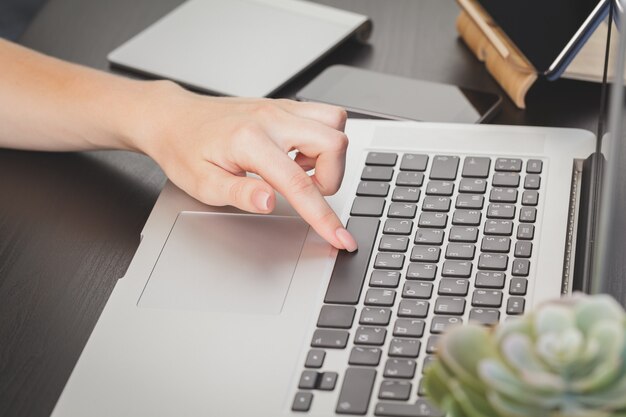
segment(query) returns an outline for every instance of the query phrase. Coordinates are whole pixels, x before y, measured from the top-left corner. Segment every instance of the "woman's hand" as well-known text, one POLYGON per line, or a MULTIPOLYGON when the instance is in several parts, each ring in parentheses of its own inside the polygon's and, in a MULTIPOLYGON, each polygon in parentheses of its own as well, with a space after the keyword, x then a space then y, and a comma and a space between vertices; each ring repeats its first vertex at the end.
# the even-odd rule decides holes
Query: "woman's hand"
POLYGON ((151 156, 163 169, 172 182, 203 203, 216 206, 231 205, 252 213, 270 213, 275 205, 275 191, 281 193, 310 225, 325 239, 337 248, 356 251, 356 242, 343 227, 340 221, 322 196, 335 194, 342 183, 348 140, 344 132, 346 114, 343 109, 328 105, 298 102, 287 100, 215 98, 196 95, 168 82, 152 83, 150 104, 144 108, 145 114, 138 116, 148 124, 129 139, 131 146, 151 156), (245 177, 248 172, 258 174, 262 179, 245 177), (287 153, 296 150, 295 161, 287 153), (310 176, 305 172, 315 168, 315 173, 310 176))

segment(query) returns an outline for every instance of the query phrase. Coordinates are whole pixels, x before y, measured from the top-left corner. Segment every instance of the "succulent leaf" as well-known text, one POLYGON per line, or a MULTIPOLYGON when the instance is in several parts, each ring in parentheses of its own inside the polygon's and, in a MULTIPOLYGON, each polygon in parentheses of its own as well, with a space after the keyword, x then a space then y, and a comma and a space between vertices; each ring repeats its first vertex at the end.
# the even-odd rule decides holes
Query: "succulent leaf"
POLYGON ((476 325, 456 327, 443 336, 438 351, 438 359, 426 370, 424 378, 425 387, 432 400, 452 417, 626 417, 626 313, 614 299, 605 295, 591 297, 578 294, 539 306, 535 311, 515 320, 504 322, 492 330, 476 325))

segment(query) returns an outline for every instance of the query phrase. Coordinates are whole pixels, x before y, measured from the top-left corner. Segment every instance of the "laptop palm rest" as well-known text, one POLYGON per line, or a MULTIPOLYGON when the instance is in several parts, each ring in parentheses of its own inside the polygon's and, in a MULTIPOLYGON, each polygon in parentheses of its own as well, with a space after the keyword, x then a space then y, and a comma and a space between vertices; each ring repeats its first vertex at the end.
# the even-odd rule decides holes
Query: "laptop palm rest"
POLYGON ((280 314, 308 231, 308 225, 299 217, 217 213, 181 212, 178 216, 151 274, 138 303, 139 307, 212 311, 257 314, 280 314))

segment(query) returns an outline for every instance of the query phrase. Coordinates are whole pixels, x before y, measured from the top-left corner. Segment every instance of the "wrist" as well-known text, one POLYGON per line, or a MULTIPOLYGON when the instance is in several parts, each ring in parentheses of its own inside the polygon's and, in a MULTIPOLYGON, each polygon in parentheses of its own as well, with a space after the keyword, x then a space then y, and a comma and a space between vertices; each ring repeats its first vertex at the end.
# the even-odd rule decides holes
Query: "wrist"
POLYGON ((131 84, 126 86, 124 96, 118 106, 119 111, 113 123, 117 141, 116 148, 144 153, 153 157, 155 144, 158 143, 157 137, 162 135, 169 125, 173 106, 167 104, 186 91, 173 82, 164 80, 148 81, 124 80, 131 84))

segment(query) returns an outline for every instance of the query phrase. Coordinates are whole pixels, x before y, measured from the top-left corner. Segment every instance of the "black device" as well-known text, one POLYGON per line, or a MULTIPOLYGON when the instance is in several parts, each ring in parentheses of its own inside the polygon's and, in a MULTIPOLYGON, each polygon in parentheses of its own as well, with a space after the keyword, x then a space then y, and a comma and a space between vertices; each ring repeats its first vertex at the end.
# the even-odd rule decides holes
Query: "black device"
POLYGON ((608 14, 610 0, 476 0, 528 59, 539 73, 543 74, 550 80, 558 78, 596 28, 608 14))
POLYGON ((496 94, 488 93, 445 84, 423 81, 340 65, 336 65, 328 68, 304 88, 297 93, 296 98, 302 101, 314 101, 341 106, 352 112, 383 118, 402 120, 411 120, 435 122, 481 123, 487 120, 494 115, 501 102, 501 98, 496 94))

